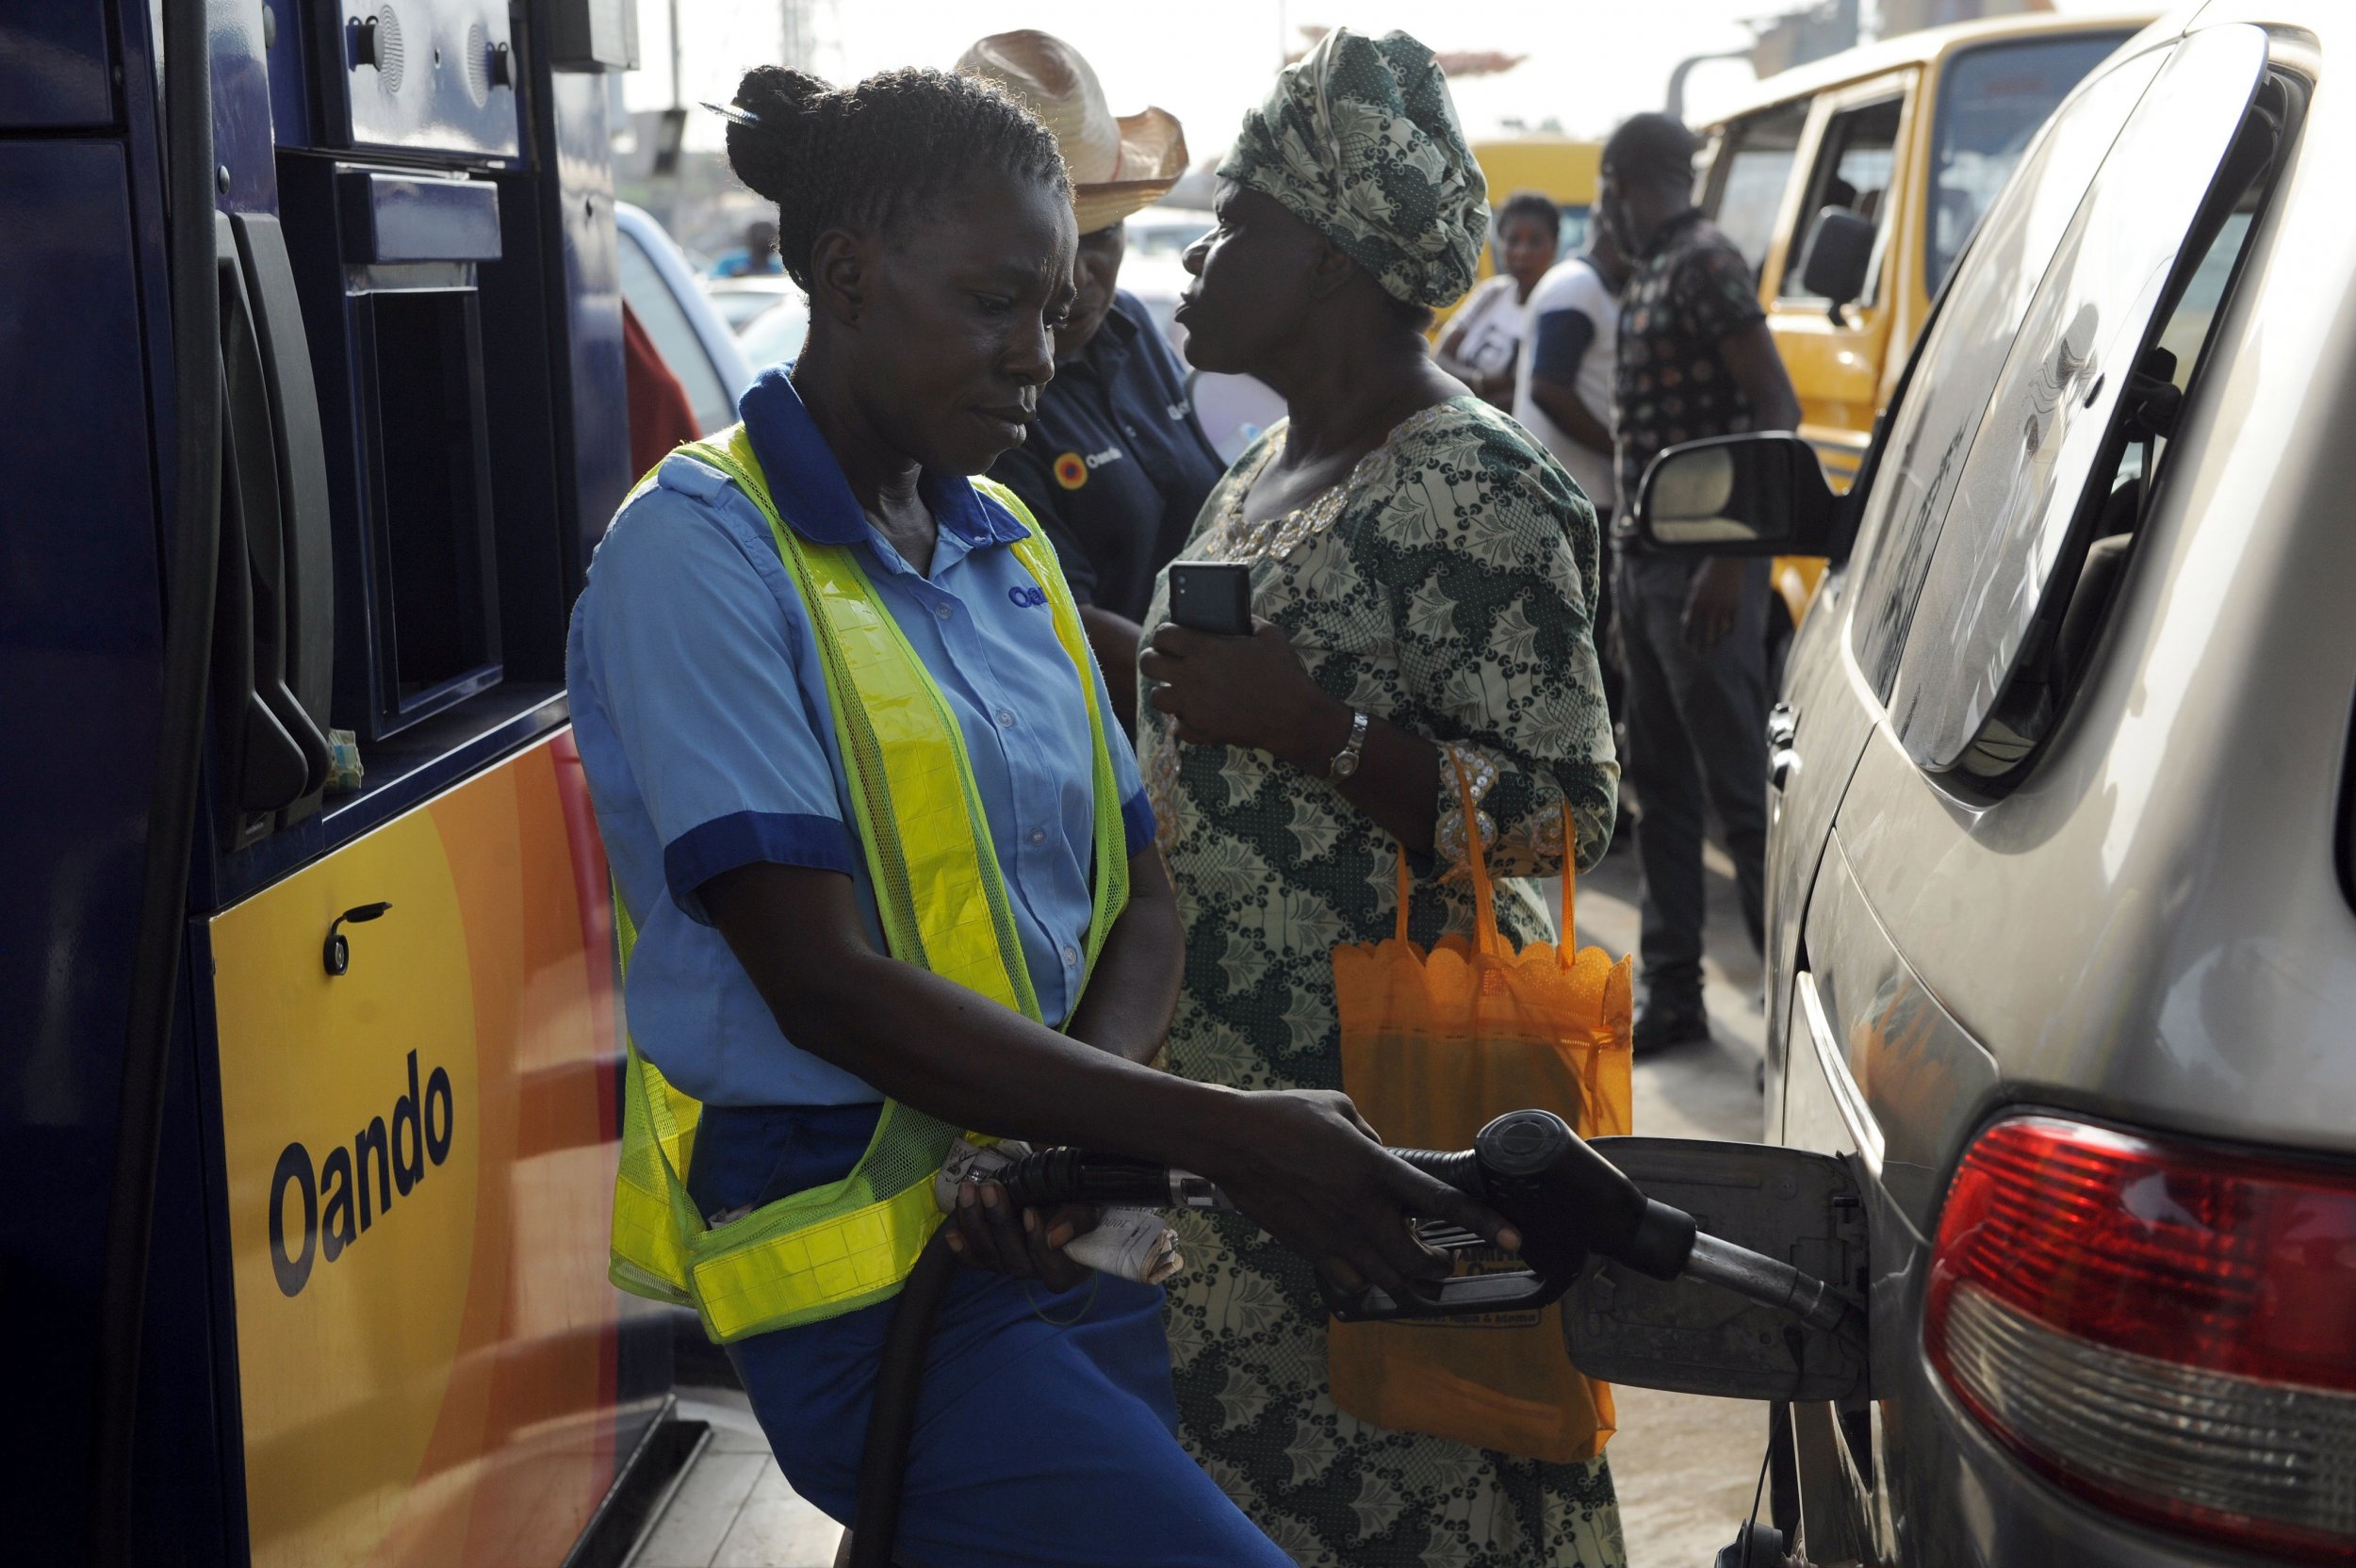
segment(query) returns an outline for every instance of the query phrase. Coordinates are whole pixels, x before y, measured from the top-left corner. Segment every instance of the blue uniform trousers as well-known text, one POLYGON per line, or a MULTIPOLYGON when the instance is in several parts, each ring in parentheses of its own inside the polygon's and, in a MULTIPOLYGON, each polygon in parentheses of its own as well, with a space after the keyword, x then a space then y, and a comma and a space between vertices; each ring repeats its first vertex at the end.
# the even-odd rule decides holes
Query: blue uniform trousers
MULTIPOLYGON (((1059 1296, 1006 1277, 971 1270, 959 1274, 941 1312, 928 1357, 903 1499, 896 1560, 924 1568, 1281 1568, 1290 1560, 1256 1529, 1179 1446, 1160 1289, 1105 1278, 1059 1296)), ((824 1321, 745 1339, 728 1350, 783 1473, 796 1492, 840 1521, 850 1521, 878 1359, 896 1300, 824 1321)), ((865 1145, 877 1112, 874 1105, 798 1110, 707 1109, 689 1185, 702 1213, 712 1214, 841 1178, 865 1145)))

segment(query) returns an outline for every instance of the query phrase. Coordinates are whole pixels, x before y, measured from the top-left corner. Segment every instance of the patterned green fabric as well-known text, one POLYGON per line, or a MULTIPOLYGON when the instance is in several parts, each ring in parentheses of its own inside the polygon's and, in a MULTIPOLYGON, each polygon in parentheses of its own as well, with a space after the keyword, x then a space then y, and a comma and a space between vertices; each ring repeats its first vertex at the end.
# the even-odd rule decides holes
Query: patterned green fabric
MULTIPOLYGON (((1569 802, 1582 867, 1602 856, 1613 820, 1617 773, 1591 632, 1599 570, 1595 516, 1575 483, 1520 427, 1478 400, 1463 398, 1410 417, 1333 498, 1273 530, 1245 526, 1233 505, 1283 444, 1282 424, 1246 452, 1210 498, 1184 557, 1252 560, 1254 611, 1284 626, 1323 690, 1436 741, 1455 743, 1488 782, 1480 804, 1495 867, 1515 879, 1560 873, 1562 803, 1569 802)), ((1169 1333, 1185 1442, 1233 1498, 1305 1568, 1621 1568, 1625 1556, 1607 1462, 1551 1465, 1368 1426, 1336 1410, 1327 1393, 1325 1315, 1308 1266, 1236 1216, 1189 1216, 1178 1223, 1191 1269, 1170 1286, 1169 1333)), ((1262 752, 1175 745, 1161 712, 1141 702, 1140 751, 1186 930, 1186 977, 1168 1057, 1182 1075, 1247 1088, 1341 1086, 1331 948, 1391 936, 1396 904, 1394 841, 1324 779, 1307 776, 1262 752)), ((1418 942, 1471 930, 1469 886, 1417 859, 1409 929, 1418 942)), ((1554 936, 1537 888, 1518 879, 1498 884, 1499 924, 1517 944, 1554 936)), ((1435 798, 1462 823, 1453 784, 1434 776, 1435 798)), ((1146 624, 1167 618, 1167 573, 1146 624)))
POLYGON ((1447 84, 1431 50, 1403 31, 1393 31, 1377 40, 1338 27, 1300 62, 1284 70, 1264 105, 1249 113, 1219 174, 1270 196, 1323 234, 1401 301, 1438 308, 1453 303, 1471 286, 1488 223, 1485 180, 1461 131, 1447 84))

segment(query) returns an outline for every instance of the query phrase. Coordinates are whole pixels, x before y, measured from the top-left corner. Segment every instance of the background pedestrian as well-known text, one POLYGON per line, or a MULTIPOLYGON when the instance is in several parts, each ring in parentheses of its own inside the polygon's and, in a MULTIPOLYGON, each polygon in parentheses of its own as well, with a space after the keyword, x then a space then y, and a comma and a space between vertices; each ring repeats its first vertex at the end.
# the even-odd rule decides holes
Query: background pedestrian
POLYGON ((1498 272, 1474 288, 1449 321, 1435 350, 1441 367, 1494 405, 1511 410, 1514 398, 1516 368, 1523 351, 1526 310, 1532 289, 1557 258, 1562 216, 1560 207, 1543 192, 1524 189, 1511 196, 1496 209, 1489 249, 1498 272))
MULTIPOLYGON (((1767 559, 1664 559, 1623 532, 1617 536, 1616 606, 1626 660, 1627 769, 1638 813, 1638 846, 1643 877, 1640 994, 1632 1033, 1638 1054, 1709 1037, 1701 969, 1706 907, 1702 858, 1707 807, 1716 809, 1734 865, 1746 924, 1755 944, 1761 940, 1766 810, 1766 616, 1773 609, 1767 559)), ((1696 139, 1673 117, 1651 112, 1630 118, 1606 142, 1597 212, 1634 266, 1620 296, 1613 397, 1619 494, 1632 506, 1646 466, 1662 449, 1711 435, 1797 427, 1798 403, 1756 297, 1757 282, 1742 253, 1693 204, 1696 139)))
POLYGON ((1025 30, 985 37, 958 60, 958 72, 995 82, 1050 126, 1072 173, 1078 238, 1074 300, 1055 335, 1055 369, 1024 443, 998 459, 990 474, 1021 497, 1053 542, 1125 729, 1135 731, 1135 672, 1143 620, 1159 569, 1174 557, 1223 466, 1200 427, 1187 394, 1186 372, 1140 300, 1118 288, 1128 216, 1167 195, 1187 166, 1186 145, 1178 121, 1156 107, 1115 119, 1093 72, 1075 48, 1050 34, 1025 30))

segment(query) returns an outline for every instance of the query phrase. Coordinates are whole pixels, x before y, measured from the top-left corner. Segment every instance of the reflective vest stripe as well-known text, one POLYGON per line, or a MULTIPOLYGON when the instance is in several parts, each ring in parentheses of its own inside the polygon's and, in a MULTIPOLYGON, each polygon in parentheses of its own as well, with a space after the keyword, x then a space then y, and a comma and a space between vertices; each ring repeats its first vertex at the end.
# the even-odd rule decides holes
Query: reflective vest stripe
MULTIPOLYGON (((924 967, 1037 1020, 1039 1010, 957 718, 848 547, 809 545, 782 523, 742 425, 723 439, 680 449, 729 477, 761 510, 810 615, 860 838, 892 956, 924 967)), ((701 1107, 628 1044, 622 1155, 617 1180, 610 1278, 626 1291, 696 1306, 710 1336, 723 1343, 852 1311, 895 1293, 940 1219, 931 1182, 957 1129, 888 1100, 868 1150, 842 1181, 783 1199, 714 1233, 705 1226, 683 1187, 701 1107)), ((1125 835, 1088 654, 1075 607, 1033 519, 1008 491, 976 480, 1030 531, 1013 550, 1049 596, 1055 632, 1079 678, 1093 743, 1096 863, 1083 982, 1128 895, 1125 835)), ((616 896, 617 932, 627 967, 636 930, 616 896)))

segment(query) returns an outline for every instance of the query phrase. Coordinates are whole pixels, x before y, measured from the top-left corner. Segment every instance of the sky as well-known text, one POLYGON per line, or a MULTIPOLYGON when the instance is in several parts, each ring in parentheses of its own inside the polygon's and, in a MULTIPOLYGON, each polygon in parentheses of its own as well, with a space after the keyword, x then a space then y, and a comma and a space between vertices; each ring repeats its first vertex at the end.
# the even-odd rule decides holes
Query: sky
MULTIPOLYGON (((1661 106, 1670 70, 1688 56, 1744 48, 1751 38, 1741 21, 1793 8, 1793 0, 1491 0, 1481 5, 1404 0, 804 0, 819 74, 841 82, 900 64, 948 67, 975 38, 1020 27, 1039 27, 1070 41, 1091 61, 1116 115, 1155 104, 1180 118, 1196 162, 1223 149, 1242 113, 1261 99, 1284 55, 1302 47, 1301 26, 1343 24, 1370 33, 1403 27, 1437 50, 1496 50, 1529 57, 1507 74, 1452 83, 1461 118, 1473 137, 1495 133, 1514 118, 1533 128, 1550 118, 1571 134, 1599 137, 1629 113, 1661 106)), ((642 68, 625 86, 631 108, 655 108, 670 103, 668 11, 679 10, 684 100, 727 102, 744 68, 777 59, 783 42, 779 0, 639 0, 642 68)), ((1700 65, 1688 80, 1688 118, 1701 123, 1743 93, 1752 81, 1747 61, 1700 65)), ((717 119, 697 112, 690 117, 689 146, 718 146, 717 119)), ((2112 10, 2118 0, 2056 0, 2062 11, 2112 10)))

